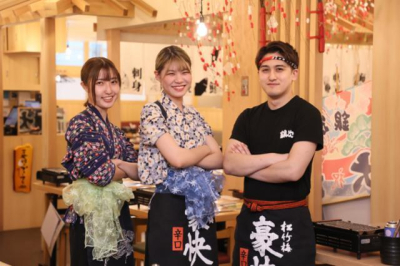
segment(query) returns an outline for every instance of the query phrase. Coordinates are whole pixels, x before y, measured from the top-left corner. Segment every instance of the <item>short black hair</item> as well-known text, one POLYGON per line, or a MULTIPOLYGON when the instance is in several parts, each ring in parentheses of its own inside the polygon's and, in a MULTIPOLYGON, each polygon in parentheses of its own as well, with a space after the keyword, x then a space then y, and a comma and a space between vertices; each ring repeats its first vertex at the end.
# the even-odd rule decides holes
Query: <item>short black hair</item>
POLYGON ((258 70, 260 69, 260 65, 259 62, 263 59, 266 54, 270 53, 274 53, 276 52, 289 61, 290 61, 296 65, 299 66, 299 58, 298 53, 293 47, 293 46, 288 43, 280 41, 272 41, 267 44, 267 45, 260 48, 255 59, 255 63, 258 70))

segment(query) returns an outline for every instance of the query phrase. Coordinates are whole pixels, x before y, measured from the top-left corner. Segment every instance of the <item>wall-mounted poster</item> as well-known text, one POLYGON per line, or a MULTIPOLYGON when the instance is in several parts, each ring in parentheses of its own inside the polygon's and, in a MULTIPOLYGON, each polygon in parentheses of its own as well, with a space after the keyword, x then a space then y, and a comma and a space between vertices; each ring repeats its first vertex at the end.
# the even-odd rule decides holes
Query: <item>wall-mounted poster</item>
POLYGON ((121 77, 121 95, 143 95, 145 87, 144 74, 144 62, 145 58, 143 54, 144 45, 141 43, 129 43, 121 42, 121 69, 120 73, 121 77))
POLYGON ((370 196, 371 188, 371 100, 372 94, 371 85, 371 81, 362 84, 334 94, 329 95, 323 98, 322 117, 323 123, 324 145, 322 153, 323 158, 322 167, 322 180, 323 196, 322 200, 323 204, 344 201, 362 197, 370 196))
POLYGON ((18 134, 22 134, 26 133, 33 134, 41 134, 41 130, 42 122, 41 124, 42 117, 41 110, 40 108, 22 107, 18 107, 18 134))

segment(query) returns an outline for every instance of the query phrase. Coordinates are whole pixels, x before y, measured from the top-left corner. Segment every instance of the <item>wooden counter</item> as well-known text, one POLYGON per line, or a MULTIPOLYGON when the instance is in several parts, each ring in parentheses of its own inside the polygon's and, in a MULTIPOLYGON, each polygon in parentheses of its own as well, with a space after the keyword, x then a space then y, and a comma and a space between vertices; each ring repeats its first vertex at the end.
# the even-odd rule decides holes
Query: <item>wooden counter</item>
POLYGON ((334 252, 333 248, 319 245, 317 245, 317 249, 316 260, 319 263, 323 263, 340 266, 363 266, 374 265, 372 266, 386 265, 381 263, 380 256, 379 252, 362 253, 360 261, 357 258, 357 254, 355 253, 337 249, 337 252, 334 252))

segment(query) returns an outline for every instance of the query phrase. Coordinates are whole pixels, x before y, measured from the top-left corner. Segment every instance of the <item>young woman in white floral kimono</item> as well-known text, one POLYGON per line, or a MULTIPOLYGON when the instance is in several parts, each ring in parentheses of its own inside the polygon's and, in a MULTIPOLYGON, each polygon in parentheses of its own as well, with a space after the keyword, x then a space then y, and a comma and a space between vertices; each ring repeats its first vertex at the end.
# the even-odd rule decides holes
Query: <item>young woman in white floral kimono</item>
POLYGON ((217 250, 216 227, 214 222, 215 202, 223 185, 220 179, 214 178, 210 170, 222 168, 222 154, 217 143, 213 138, 211 128, 194 108, 183 104, 183 98, 192 84, 191 61, 187 54, 180 48, 176 46, 170 46, 161 50, 156 59, 155 76, 162 86, 162 100, 145 105, 142 111, 140 130, 141 142, 138 161, 140 179, 144 184, 156 184, 156 192, 151 201, 149 215, 146 243, 146 265, 158 264, 163 265, 218 265, 217 256, 217 250))

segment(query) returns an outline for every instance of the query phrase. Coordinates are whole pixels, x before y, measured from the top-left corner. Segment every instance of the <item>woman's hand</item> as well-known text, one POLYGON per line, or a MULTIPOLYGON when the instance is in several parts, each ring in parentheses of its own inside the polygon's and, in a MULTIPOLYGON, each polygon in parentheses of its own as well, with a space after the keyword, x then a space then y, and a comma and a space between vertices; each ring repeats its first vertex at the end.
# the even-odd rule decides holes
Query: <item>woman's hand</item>
POLYGON ((119 167, 119 166, 123 161, 119 159, 111 159, 112 163, 117 167, 119 167))
POLYGON ((137 163, 132 163, 120 160, 119 160, 118 164, 118 168, 125 172, 128 177, 133 180, 139 181, 138 172, 138 168, 137 163))

